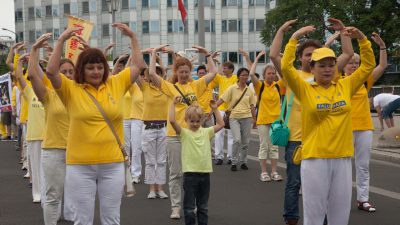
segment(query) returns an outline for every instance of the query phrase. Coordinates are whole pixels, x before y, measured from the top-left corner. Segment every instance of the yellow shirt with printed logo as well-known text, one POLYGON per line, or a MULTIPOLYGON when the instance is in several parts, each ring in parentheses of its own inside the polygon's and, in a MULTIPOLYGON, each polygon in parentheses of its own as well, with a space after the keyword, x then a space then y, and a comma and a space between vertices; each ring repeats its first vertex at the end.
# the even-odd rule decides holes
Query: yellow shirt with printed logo
MULTIPOLYGON (((257 99, 254 92, 251 88, 247 87, 247 91, 246 92, 238 104, 231 111, 230 118, 234 118, 238 119, 243 118, 251 118, 252 116, 251 109, 251 105, 256 106, 257 100, 257 99)), ((240 98, 244 90, 241 90, 239 86, 236 84, 228 88, 220 98, 229 105, 228 109, 231 109, 233 106, 240 98)))
POLYGON ((66 164, 101 164, 108 163, 123 162, 123 155, 115 137, 98 109, 86 92, 87 91, 95 97, 102 107, 114 127, 121 142, 124 143, 123 132, 123 117, 122 106, 123 98, 125 94, 131 86, 130 72, 130 68, 127 68, 116 75, 109 77, 107 81, 101 84, 97 89, 88 84, 79 84, 62 76, 61 88, 55 90, 68 111, 70 118, 70 127, 67 142, 66 164))
MULTIPOLYGON (((200 78, 199 80, 192 81, 182 85, 178 82, 175 84, 180 90, 189 102, 190 105, 194 102, 197 102, 197 97, 204 93, 207 87, 206 82, 204 78, 200 78)), ((161 91, 166 95, 167 95, 169 100, 168 105, 173 104, 173 98, 176 96, 181 96, 172 83, 168 82, 169 81, 161 80, 161 91)), ((182 98, 181 101, 176 106, 176 120, 179 125, 184 128, 187 128, 187 125, 184 119, 186 110, 188 106, 182 98)), ((169 122, 169 118, 168 117, 167 132, 167 136, 177 136, 175 131, 172 126, 169 122)))
POLYGON ((27 141, 32 141, 43 140, 44 130, 45 119, 45 115, 44 108, 42 104, 38 99, 33 91, 32 87, 28 85, 26 85, 24 89, 23 89, 21 93, 28 106, 28 110, 29 112, 27 122, 27 133, 26 137, 27 141))
POLYGON ((293 64, 295 60, 295 52, 298 41, 294 39, 290 39, 288 44, 286 45, 284 55, 282 59, 282 73, 284 74, 289 86, 299 99, 302 107, 302 145, 303 143, 302 156, 303 159, 314 158, 334 158, 351 157, 354 153, 352 133, 351 112, 351 98, 359 89, 367 79, 369 75, 375 67, 375 61, 370 42, 365 38, 359 42, 361 59, 362 59, 360 67, 350 76, 339 80, 337 83, 332 81, 330 87, 326 89, 314 82, 310 84, 302 79, 299 75, 293 64))
POLYGON ((45 120, 44 137, 42 145, 42 149, 66 149, 67 145, 67 140, 69 128, 69 117, 66 109, 54 89, 47 87, 45 96, 42 102, 45 112, 45 120))
MULTIPOLYGON (((280 99, 285 87, 283 81, 279 80, 278 82, 274 82, 270 85, 264 81, 264 89, 261 95, 261 99, 259 99, 259 104, 257 120, 257 125, 264 124, 270 124, 279 118, 280 114, 280 107, 281 109, 280 99), (279 87, 279 92, 276 86, 277 84, 279 87)), ((254 86, 256 95, 259 97, 263 81, 259 80, 254 86)))
POLYGON ((143 121, 167 121, 168 113, 168 106, 169 100, 167 96, 156 87, 151 84, 151 83, 144 81, 141 86, 142 90, 143 98, 144 102, 143 103, 143 121))
MULTIPOLYGON (((234 74, 230 77, 229 78, 225 76, 218 73, 217 73, 214 79, 213 80, 214 85, 215 83, 215 87, 219 86, 219 96, 222 96, 229 87, 236 84, 238 80, 238 79, 237 75, 234 74)), ((220 105, 218 109, 224 111, 226 111, 228 108, 228 104, 224 103, 220 105)))
POLYGON ((131 104, 132 106, 130 117, 132 119, 138 120, 142 120, 143 114, 143 94, 139 87, 136 83, 134 83, 131 88, 130 92, 132 100, 131 104))

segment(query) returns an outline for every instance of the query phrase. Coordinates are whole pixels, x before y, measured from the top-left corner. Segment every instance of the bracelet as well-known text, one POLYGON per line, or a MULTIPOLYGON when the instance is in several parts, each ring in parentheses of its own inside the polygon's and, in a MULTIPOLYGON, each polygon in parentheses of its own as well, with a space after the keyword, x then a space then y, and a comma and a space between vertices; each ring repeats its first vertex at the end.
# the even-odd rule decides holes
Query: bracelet
POLYGON ((380 50, 386 50, 388 48, 384 47, 386 48, 380 48, 380 50))

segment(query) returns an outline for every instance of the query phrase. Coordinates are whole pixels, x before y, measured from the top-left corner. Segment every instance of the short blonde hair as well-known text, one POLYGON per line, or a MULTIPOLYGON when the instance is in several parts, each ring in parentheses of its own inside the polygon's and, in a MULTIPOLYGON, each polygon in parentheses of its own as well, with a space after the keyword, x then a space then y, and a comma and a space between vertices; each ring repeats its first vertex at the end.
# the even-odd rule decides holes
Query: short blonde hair
POLYGON ((203 110, 198 103, 192 103, 185 111, 185 121, 196 116, 196 117, 200 117, 202 119, 204 116, 204 112, 203 110))

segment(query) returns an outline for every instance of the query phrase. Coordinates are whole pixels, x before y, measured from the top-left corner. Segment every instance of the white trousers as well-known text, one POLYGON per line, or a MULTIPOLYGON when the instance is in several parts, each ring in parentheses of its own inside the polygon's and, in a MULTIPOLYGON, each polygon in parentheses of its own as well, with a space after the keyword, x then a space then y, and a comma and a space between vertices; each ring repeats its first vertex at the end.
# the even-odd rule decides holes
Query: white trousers
MULTIPOLYGON (((232 158, 232 154, 233 138, 232 131, 229 129, 224 129, 224 128, 215 134, 215 158, 218 159, 223 159, 224 157, 224 142, 225 132, 227 132, 228 138, 227 136, 228 141, 227 146, 228 151, 227 154, 227 158, 230 159, 232 158)), ((222 117, 225 115, 225 112, 220 110, 218 111, 220 112, 222 117)))
POLYGON ((133 177, 140 177, 142 173, 142 165, 141 161, 142 149, 142 134, 143 122, 144 121, 132 119, 134 120, 131 120, 131 129, 130 134, 131 138, 130 143, 131 141, 131 147, 132 151, 131 156, 131 172, 133 177))
POLYGON ((30 171, 29 158, 27 146, 26 133, 27 135, 27 127, 26 123, 20 125, 22 125, 22 153, 23 163, 23 167, 27 168, 27 172, 29 173, 30 171))
POLYGON ((142 134, 142 146, 145 158, 146 163, 145 172, 145 184, 166 184, 166 166, 167 162, 166 143, 166 129, 165 127, 161 129, 149 129, 145 130, 143 127, 142 134))
POLYGON ((371 154, 371 150, 373 138, 373 131, 369 130, 365 131, 353 131, 353 139, 355 151, 355 160, 356 178, 357 200, 361 202, 367 202, 369 199, 369 188, 370 178, 369 169, 369 165, 371 154))
POLYGON ((327 215, 329 225, 347 225, 349 218, 351 206, 352 184, 352 176, 351 157, 346 157, 348 158, 310 159, 302 160, 301 167, 301 175, 303 199, 304 225, 319 225, 323 224, 325 215, 327 215))
POLYGON ((124 164, 122 163, 99 164, 83 165, 66 165, 66 175, 68 190, 74 190, 70 192, 70 198, 73 203, 74 220, 74 225, 93 225, 96 193, 98 194, 100 209, 100 219, 102 225, 120 225, 120 208, 125 180, 124 164))
POLYGON ((28 141, 27 144, 30 168, 30 174, 32 182, 32 194, 33 200, 37 200, 36 201, 41 199, 41 171, 40 173, 41 167, 41 146, 42 140, 37 140, 39 141, 28 141))
POLYGON ((41 157, 43 179, 42 182, 44 194, 42 198, 42 202, 44 219, 45 225, 56 225, 61 211, 61 204, 63 196, 64 185, 66 169, 65 160, 66 162, 66 154, 65 149, 46 149, 42 150, 41 157))

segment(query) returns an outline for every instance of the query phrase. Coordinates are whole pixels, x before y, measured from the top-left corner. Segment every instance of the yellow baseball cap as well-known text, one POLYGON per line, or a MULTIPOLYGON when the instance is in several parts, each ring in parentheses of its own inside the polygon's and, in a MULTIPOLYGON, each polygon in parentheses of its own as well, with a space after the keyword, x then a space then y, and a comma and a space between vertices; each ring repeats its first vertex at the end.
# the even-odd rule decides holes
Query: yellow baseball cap
POLYGON ((318 61, 325 58, 336 58, 334 51, 332 49, 324 47, 320 48, 315 49, 312 53, 311 60, 312 61, 318 61))

